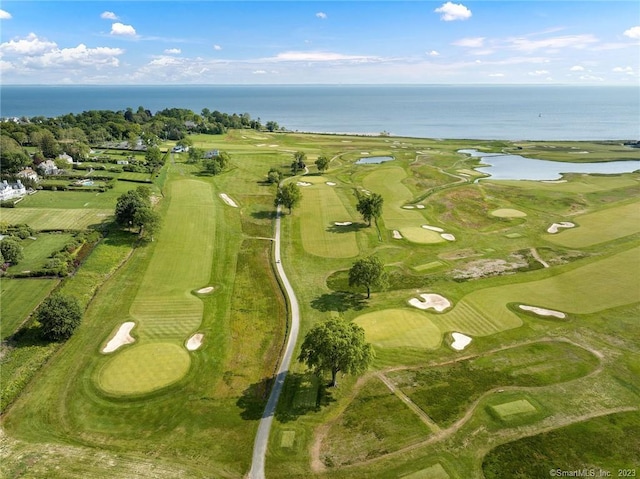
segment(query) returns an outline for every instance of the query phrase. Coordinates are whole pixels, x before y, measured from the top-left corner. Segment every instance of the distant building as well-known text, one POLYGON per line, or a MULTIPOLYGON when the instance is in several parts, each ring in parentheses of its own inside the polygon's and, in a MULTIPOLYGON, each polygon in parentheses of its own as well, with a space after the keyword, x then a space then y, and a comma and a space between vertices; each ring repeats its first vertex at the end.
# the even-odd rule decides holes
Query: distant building
POLYGON ((204 158, 209 159, 220 156, 219 155, 219 150, 216 149, 208 151, 204 154, 204 158))
POLYGON ((37 168, 42 174, 47 175, 52 175, 57 173, 58 169, 53 160, 46 160, 38 165, 37 168))
POLYGON ((16 174, 19 177, 26 178, 35 181, 39 181, 39 178, 36 172, 31 168, 26 168, 16 174))
POLYGON ((127 160, 118 160, 117 159, 116 164, 121 165, 128 165, 129 163, 129 161, 127 160))
POLYGON ((58 155, 58 159, 61 159, 67 161, 67 163, 72 164, 73 162, 73 158, 69 155, 65 153, 61 153, 63 154, 58 155))
POLYGON ((27 192, 25 187, 19 179, 14 183, 10 183, 6 180, 3 180, 0 184, 0 201, 4 201, 25 196, 27 192))

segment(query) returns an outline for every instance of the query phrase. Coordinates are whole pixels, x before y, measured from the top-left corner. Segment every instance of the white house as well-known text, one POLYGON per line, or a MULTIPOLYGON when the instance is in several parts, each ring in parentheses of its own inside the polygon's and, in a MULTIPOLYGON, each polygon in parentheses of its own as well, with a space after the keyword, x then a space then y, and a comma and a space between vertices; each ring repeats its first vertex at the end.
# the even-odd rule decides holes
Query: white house
POLYGON ((3 201, 21 197, 26 195, 26 189, 19 179, 14 183, 10 183, 9 184, 7 180, 3 180, 0 184, 0 201, 3 201))
POLYGON ((72 164, 73 162, 73 158, 69 155, 65 153, 61 153, 63 154, 58 155, 58 159, 62 159, 67 161, 67 163, 72 164))
POLYGON ((31 168, 26 168, 16 174, 19 177, 30 179, 34 181, 39 181, 39 178, 36 172, 31 168))
POLYGON ((36 168, 40 170, 42 174, 49 175, 55 174, 58 170, 57 166, 55 165, 54 161, 50 160, 46 160, 38 165, 36 168))

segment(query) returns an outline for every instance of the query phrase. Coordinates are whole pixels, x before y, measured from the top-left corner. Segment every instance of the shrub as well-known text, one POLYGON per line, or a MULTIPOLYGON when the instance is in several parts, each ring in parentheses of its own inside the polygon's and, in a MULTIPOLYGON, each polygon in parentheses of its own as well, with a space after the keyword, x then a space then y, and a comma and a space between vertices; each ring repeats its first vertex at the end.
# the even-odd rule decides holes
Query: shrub
POLYGON ((73 333, 79 324, 82 318, 82 310, 76 298, 71 296, 66 296, 58 293, 52 295, 41 304, 36 313, 36 317, 41 326, 42 335, 46 339, 56 341, 68 339, 73 333))

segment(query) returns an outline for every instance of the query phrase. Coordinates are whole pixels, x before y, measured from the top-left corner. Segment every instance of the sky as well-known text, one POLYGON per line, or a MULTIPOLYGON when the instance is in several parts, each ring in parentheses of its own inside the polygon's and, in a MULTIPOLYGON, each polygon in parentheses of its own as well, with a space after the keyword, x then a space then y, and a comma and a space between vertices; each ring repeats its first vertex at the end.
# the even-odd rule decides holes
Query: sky
POLYGON ((640 2, 632 0, 582 1, 431 1, 220 1, 85 1, 4 0, 0 1, 0 67, 2 84, 120 84, 124 85, 181 84, 541 84, 640 85, 640 2))

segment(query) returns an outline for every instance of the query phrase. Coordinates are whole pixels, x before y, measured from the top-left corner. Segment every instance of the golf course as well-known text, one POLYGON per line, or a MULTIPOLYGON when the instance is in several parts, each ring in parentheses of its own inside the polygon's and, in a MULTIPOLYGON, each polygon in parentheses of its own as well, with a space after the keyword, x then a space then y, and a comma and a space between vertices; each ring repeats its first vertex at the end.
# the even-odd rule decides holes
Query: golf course
POLYGON ((38 233, 24 242, 25 266, 2 277, 1 422, 2 478, 253 478, 254 442, 263 416, 269 419, 264 464, 264 478, 349 478, 460 479, 548 477, 549 470, 599 469, 640 471, 640 174, 640 150, 613 142, 443 140, 375 135, 320 134, 231 128, 223 134, 191 134, 192 148, 228 153, 229 164, 214 173, 166 140, 159 144, 165 162, 155 174, 113 172, 114 188, 103 191, 40 190, 1 212, 3 224, 27 224, 38 233), (306 333, 332 317, 360 325, 376 356, 363 374, 338 374, 338 387, 329 387, 329 375, 317 375, 298 360, 306 333), (514 153, 552 161, 579 162, 630 160, 628 173, 564 175, 561 180, 496 180, 480 169, 481 158, 459 151, 471 149, 487 153, 514 153), (83 310, 82 322, 67 342, 51 343, 38 339, 34 311, 54 290, 77 298, 83 310), (143 228, 115 226, 114 212, 118 198, 140 184, 148 188, 161 225, 152 236, 142 236, 143 228), (73 272, 55 277, 23 277, 81 231, 99 231, 100 238, 73 272), (383 264, 386 281, 368 290, 350 281, 349 270, 357 260, 374 256, 383 264), (277 404, 269 415, 264 413, 291 332, 295 346, 277 404), (279 187, 297 185, 300 201, 281 211, 277 242, 275 199, 279 187), (381 213, 368 222, 359 211, 358 200, 375 194, 383 198, 381 213), (305 168, 291 170, 296 152, 305 154, 305 168), (383 156, 390 162, 356 164, 360 159, 383 156), (296 299, 289 294, 281 272, 285 272, 296 299), (326 169, 315 166, 319 157, 329 160, 326 169), (293 328, 292 311, 300 315, 293 328))

